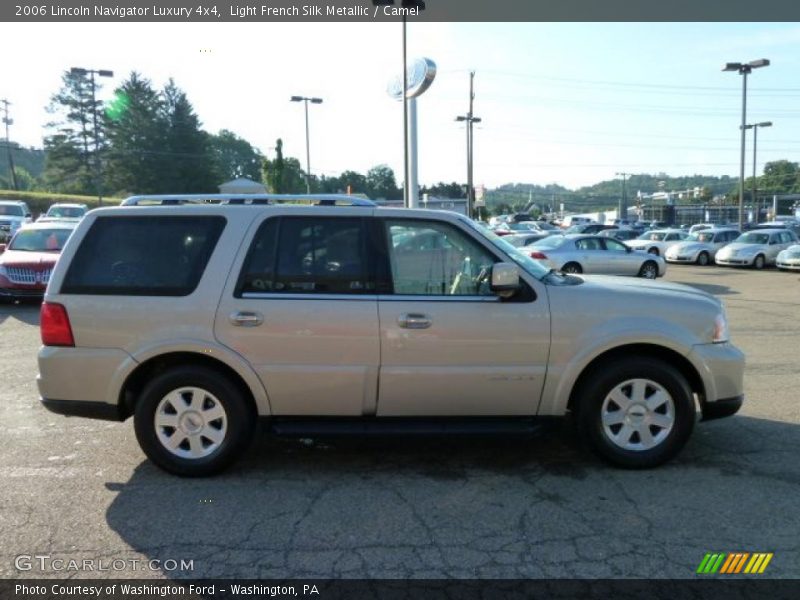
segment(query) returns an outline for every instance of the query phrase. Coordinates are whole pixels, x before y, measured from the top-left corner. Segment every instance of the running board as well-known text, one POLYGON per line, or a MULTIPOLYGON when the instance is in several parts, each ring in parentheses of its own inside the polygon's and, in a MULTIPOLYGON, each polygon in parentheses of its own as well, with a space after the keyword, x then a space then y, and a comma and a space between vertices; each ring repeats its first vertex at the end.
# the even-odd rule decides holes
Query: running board
POLYGON ((485 418, 478 417, 468 418, 411 418, 389 417, 336 418, 277 417, 266 419, 266 427, 275 435, 288 437, 371 436, 402 436, 481 435, 494 436, 501 435, 532 436, 540 433, 557 419, 544 417, 536 418, 499 418, 495 417, 485 418))

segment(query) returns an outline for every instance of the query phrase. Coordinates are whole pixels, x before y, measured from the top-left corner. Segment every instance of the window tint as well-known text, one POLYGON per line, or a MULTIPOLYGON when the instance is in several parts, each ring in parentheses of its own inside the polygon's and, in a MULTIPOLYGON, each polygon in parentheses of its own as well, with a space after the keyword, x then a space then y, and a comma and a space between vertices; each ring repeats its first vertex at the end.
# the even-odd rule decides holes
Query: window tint
POLYGON ((96 220, 82 242, 69 267, 61 291, 67 294, 161 296, 186 296, 196 288, 225 225, 225 218, 217 216, 138 216, 134 217, 101 217, 96 220))
POLYGON ((393 288, 395 294, 451 296, 479 295, 484 296, 492 295, 490 288, 490 270, 496 259, 487 250, 456 228, 444 223, 421 221, 399 221, 391 220, 386 222, 386 234, 388 242, 393 288))
POLYGON ((269 219, 261 227, 255 237, 244 266, 237 294, 265 293, 352 294, 375 293, 375 287, 371 280, 367 263, 366 240, 363 220, 359 218, 305 218, 284 217, 280 219, 269 219))
POLYGON ((575 241, 576 248, 580 250, 601 250, 603 249, 601 240, 594 238, 586 238, 575 241))
POLYGON ((611 239, 604 240, 605 244, 607 250, 616 252, 627 253, 627 246, 615 240, 611 239))

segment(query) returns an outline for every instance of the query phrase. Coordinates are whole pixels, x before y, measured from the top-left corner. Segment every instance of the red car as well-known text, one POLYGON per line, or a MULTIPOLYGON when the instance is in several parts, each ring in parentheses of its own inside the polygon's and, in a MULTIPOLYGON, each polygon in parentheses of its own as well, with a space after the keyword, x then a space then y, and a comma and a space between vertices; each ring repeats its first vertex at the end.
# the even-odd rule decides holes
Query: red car
POLYGON ((0 243, 0 299, 16 300, 26 298, 41 299, 44 295, 53 268, 64 245, 75 227, 75 223, 52 223, 46 223, 26 225, 19 229, 7 246, 0 243))

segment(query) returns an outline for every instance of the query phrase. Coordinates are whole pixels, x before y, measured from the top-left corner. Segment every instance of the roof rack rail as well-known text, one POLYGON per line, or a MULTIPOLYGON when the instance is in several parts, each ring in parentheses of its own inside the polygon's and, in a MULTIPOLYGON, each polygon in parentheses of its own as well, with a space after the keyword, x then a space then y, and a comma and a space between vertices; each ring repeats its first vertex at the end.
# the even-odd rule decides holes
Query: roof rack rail
POLYGON ((132 196, 122 201, 120 206, 190 205, 199 204, 259 205, 287 204, 330 206, 377 207, 373 201, 364 198, 341 194, 195 194, 155 194, 132 196))

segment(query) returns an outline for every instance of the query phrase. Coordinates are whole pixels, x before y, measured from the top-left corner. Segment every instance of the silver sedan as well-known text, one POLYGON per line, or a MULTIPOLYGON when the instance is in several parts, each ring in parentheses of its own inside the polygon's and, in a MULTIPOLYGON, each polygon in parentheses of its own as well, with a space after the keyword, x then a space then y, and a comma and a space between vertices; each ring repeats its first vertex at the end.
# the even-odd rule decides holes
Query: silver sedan
POLYGON ((776 262, 777 268, 781 270, 791 270, 800 271, 800 244, 795 244, 780 252, 777 257, 776 262))
POLYGON ((685 241, 673 245, 668 248, 664 255, 667 262, 682 263, 695 263, 701 266, 705 266, 711 263, 719 250, 740 236, 740 232, 732 228, 709 228, 691 233, 685 241))
POLYGON ((646 253, 636 252, 618 240, 601 236, 576 234, 578 235, 551 236, 519 250, 553 269, 569 273, 603 274, 636 276, 652 279, 665 275, 666 263, 662 257, 646 253))

